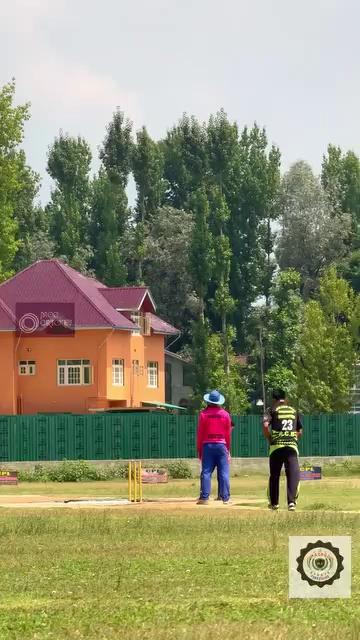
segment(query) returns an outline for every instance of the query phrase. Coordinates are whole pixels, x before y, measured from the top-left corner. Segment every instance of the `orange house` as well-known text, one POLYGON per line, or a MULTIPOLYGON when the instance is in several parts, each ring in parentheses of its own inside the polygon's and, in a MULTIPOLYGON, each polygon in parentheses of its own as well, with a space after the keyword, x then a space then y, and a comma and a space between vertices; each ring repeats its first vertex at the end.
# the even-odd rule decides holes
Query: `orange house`
POLYGON ((149 290, 145 287, 109 288, 92 278, 82 275, 58 260, 43 260, 35 263, 0 285, 0 414, 28 414, 40 412, 87 412, 92 409, 118 407, 139 407, 145 402, 165 402, 165 336, 178 334, 176 329, 155 315, 155 305, 149 290))

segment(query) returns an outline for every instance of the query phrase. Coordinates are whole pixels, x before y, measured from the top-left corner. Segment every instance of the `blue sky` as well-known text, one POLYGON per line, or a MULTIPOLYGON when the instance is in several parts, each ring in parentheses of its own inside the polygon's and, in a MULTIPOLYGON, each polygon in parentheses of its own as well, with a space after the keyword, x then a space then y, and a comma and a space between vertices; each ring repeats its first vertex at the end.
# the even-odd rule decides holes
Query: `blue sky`
POLYGON ((43 177, 42 200, 47 199, 51 184, 46 175, 46 150, 61 129, 73 135, 81 134, 88 140, 95 156, 115 107, 120 106, 139 129, 144 123, 154 137, 159 138, 185 111, 203 119, 221 107, 242 126, 256 121, 266 127, 270 141, 279 145, 282 152, 284 169, 300 158, 308 161, 318 173, 323 153, 330 142, 360 153, 360 40, 357 33, 360 20, 360 3, 355 0, 221 0, 40 0, 4 0, 1 4, 0 39, 0 84, 16 77, 18 102, 30 101, 32 117, 26 128, 25 148, 30 165, 43 177))

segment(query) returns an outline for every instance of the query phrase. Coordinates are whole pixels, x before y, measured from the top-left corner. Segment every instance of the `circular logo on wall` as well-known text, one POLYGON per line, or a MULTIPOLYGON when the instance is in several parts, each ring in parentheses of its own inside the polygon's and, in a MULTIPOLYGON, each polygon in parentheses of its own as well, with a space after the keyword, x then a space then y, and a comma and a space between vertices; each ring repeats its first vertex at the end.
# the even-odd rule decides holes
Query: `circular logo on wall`
POLYGON ((344 568, 343 563, 344 558, 341 556, 338 548, 333 546, 330 542, 325 542, 318 540, 317 542, 308 544, 305 548, 301 549, 300 555, 297 559, 297 570, 300 574, 302 579, 308 582, 309 585, 313 586, 315 585, 321 588, 326 585, 331 585, 336 580, 340 578, 340 575, 344 568))
POLYGON ((24 333, 32 333, 36 332, 39 327, 39 319, 36 314, 30 313, 25 313, 18 321, 19 330, 24 333))

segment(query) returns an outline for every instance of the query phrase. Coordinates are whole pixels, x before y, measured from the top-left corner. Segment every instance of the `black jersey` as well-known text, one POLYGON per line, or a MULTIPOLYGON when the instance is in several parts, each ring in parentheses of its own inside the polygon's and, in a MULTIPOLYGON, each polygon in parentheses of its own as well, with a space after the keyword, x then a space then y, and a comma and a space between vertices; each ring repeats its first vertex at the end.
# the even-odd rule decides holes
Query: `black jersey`
POLYGON ((298 451, 298 432, 302 430, 302 424, 298 412, 291 406, 281 402, 279 405, 269 410, 266 418, 269 422, 270 426, 270 454, 275 450, 282 447, 290 447, 298 451))

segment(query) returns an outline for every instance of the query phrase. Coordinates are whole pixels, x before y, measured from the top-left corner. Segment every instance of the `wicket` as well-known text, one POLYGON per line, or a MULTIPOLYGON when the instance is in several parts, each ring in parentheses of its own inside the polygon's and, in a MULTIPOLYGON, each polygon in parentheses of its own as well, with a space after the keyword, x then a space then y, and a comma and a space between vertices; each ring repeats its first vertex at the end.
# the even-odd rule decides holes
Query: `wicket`
POLYGON ((142 502, 142 468, 141 461, 133 461, 129 461, 128 472, 128 496, 129 502, 142 502))

